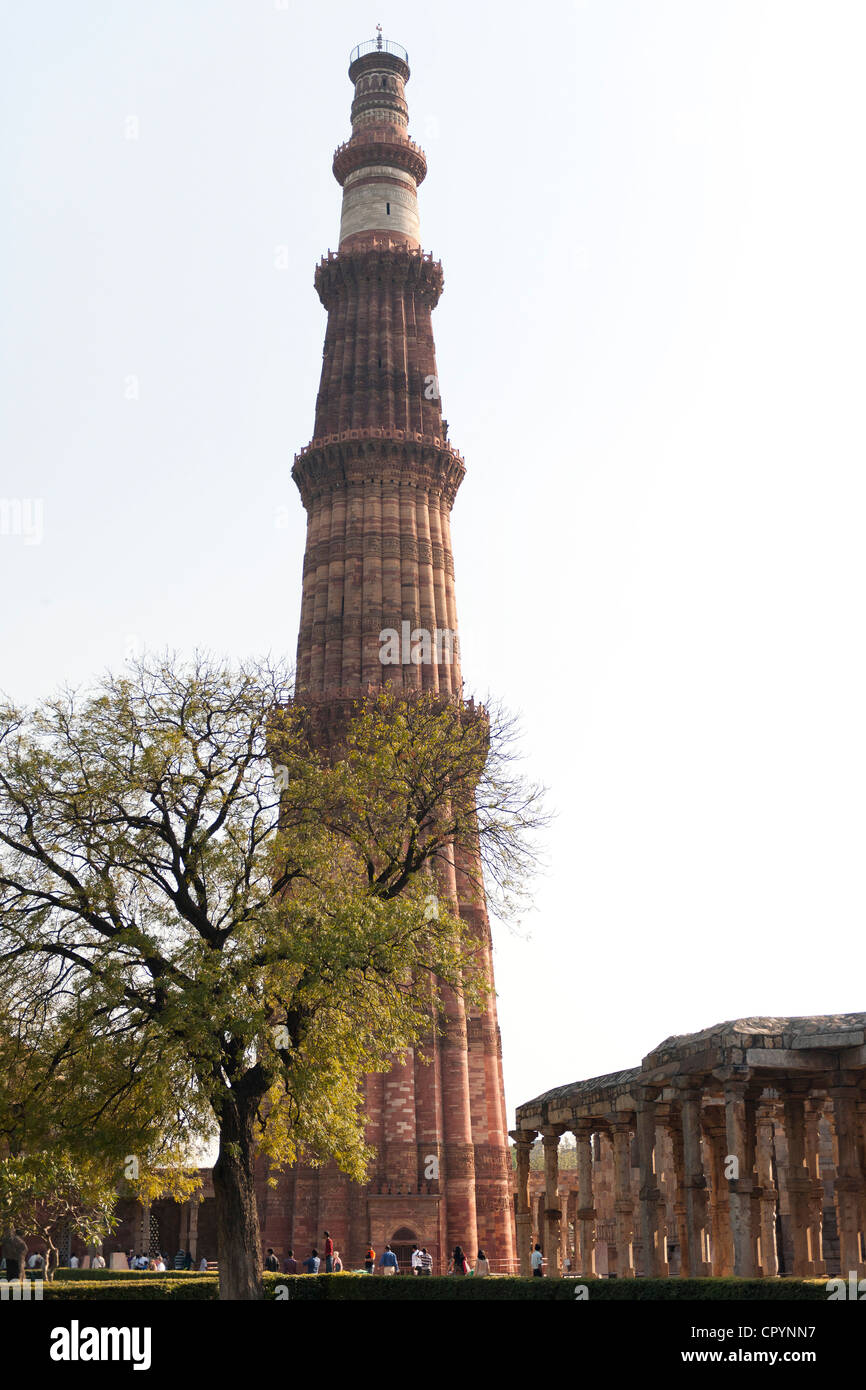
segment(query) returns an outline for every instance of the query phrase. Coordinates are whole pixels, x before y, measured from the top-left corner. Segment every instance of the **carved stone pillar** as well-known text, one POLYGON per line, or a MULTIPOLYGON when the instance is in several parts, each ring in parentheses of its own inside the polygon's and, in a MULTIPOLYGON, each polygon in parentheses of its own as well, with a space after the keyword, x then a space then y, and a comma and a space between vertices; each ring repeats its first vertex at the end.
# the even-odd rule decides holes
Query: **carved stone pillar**
POLYGON ((611 1117, 614 1156, 616 1273, 621 1277, 634 1277, 632 1246, 634 1213, 631 1186, 631 1120, 618 1114, 611 1117))
POLYGON ((566 1263, 568 1256, 568 1238, 569 1234, 568 1205, 570 1195, 567 1188, 559 1192, 559 1208, 561 1213, 560 1228, 560 1271, 564 1274, 566 1270, 566 1263))
POLYGON ((595 1233, 596 1213, 593 1202, 592 1143, 592 1125, 590 1121, 578 1121, 574 1128, 577 1151, 578 1188, 576 1222, 576 1239, 579 1225, 579 1254, 575 1262, 575 1270, 585 1277, 591 1277, 595 1272, 595 1233))
POLYGON ((566 1251, 570 1264, 570 1272, 573 1274, 577 1272, 579 1260, 579 1224, 577 1212, 578 1206, 578 1194, 576 1188, 571 1187, 568 1191, 566 1200, 564 1230, 566 1234, 566 1251), (569 1231, 571 1235, 569 1240, 568 1236, 569 1231))
POLYGON ((861 1197, 860 1229, 866 1240, 866 1101, 862 1097, 862 1092, 861 1097, 858 1101, 857 1107, 858 1125, 858 1144, 859 1172, 863 1186, 861 1197))
POLYGON ((668 1128, 670 1132, 673 1163, 674 1195, 673 1202, 678 1260, 678 1273, 682 1278, 689 1275, 688 1234, 684 1157, 681 1109, 677 1106, 671 1105, 669 1109, 668 1128))
POLYGON ((806 1083, 789 1082, 783 1096, 784 1122, 787 1150, 787 1163, 785 1171, 785 1185, 788 1192, 793 1250, 793 1274, 798 1277, 810 1277, 813 1273, 809 1257, 808 1234, 811 1194, 811 1182, 806 1163, 805 1113, 806 1083))
POLYGON ((188 1243, 188 1250, 191 1255, 195 1263, 198 1251, 198 1222, 200 1205, 200 1201, 198 1197, 194 1196, 190 1199, 190 1209, 188 1243))
POLYGON ((778 1262, 776 1232, 776 1218, 778 1195, 773 1178, 774 1127, 772 1103, 758 1106, 756 1121, 756 1162, 758 1182, 761 1191, 760 1204, 760 1232, 761 1270, 764 1277, 775 1277, 778 1273, 778 1262))
POLYGON ((837 1073, 838 1084, 831 1086, 829 1092, 833 1102, 833 1124, 837 1159, 834 1189, 840 1249, 840 1272, 844 1280, 853 1270, 859 1279, 865 1271, 860 1252, 859 1229, 863 1181, 860 1175, 857 1135, 857 1104, 860 1096, 851 1073, 837 1073))
POLYGON ((730 1221, 734 1256, 734 1275, 749 1278, 756 1276, 756 1258, 757 1231, 753 1229, 753 1195, 757 1187, 754 1177, 755 1145, 755 1102, 747 1099, 748 1078, 737 1079, 725 1078, 724 1091, 728 1156, 736 1160, 737 1177, 729 1180, 730 1221))
POLYGON ((149 1197, 141 1199, 140 1238, 140 1250, 149 1258, 156 1253, 151 1247, 151 1203, 149 1197))
POLYGON ((733 1273, 733 1250, 731 1236, 728 1183, 725 1171, 728 1150, 725 1114, 723 1107, 712 1107, 707 1113, 705 1127, 710 1153, 710 1263, 712 1272, 716 1277, 729 1276, 733 1273))
POLYGON ((692 1087, 681 1090, 681 1109, 683 1160, 683 1183, 685 1194, 686 1240, 688 1271, 691 1277, 706 1277, 710 1272, 706 1260, 707 1205, 707 1183, 703 1165, 700 1122, 701 1108, 701 1091, 692 1087))
POLYGON ((820 1124, 823 1108, 823 1099, 811 1098, 806 1102, 805 1119, 805 1161, 810 1184, 808 1202, 808 1258, 814 1277, 826 1276, 826 1264, 823 1254, 823 1207, 824 1195, 820 1169, 820 1124))
POLYGON ((661 1193, 658 1185, 655 1159, 656 1137, 656 1106, 657 1088, 641 1087, 637 1093, 638 1105, 636 1118, 640 1174, 639 1194, 643 1253, 643 1272, 646 1277, 660 1277, 663 1254, 659 1247, 660 1237, 659 1224, 661 1193))
POLYGON ((668 1277, 670 1273, 667 1257, 666 1237, 667 1233, 667 1206, 664 1193, 660 1187, 657 1208, 656 1224, 658 1235, 658 1250, 657 1273, 658 1277, 668 1277))
POLYGON ((182 1203, 180 1217, 179 1249, 186 1253, 189 1248, 189 1232, 190 1212, 193 1199, 191 1198, 182 1203))
POLYGON ((558 1162, 558 1149, 560 1137, 564 1130, 563 1126, 546 1126, 541 1130, 544 1156, 545 1186, 545 1253, 547 1260, 547 1277, 557 1278, 561 1276, 560 1255, 560 1234, 561 1212, 559 1205, 558 1183, 559 1179, 558 1162))
POLYGON ((517 1165, 516 1204, 516 1223, 519 1271, 522 1277, 531 1277, 531 1255, 532 1217, 530 1208, 529 1189, 530 1155, 536 1132, 518 1130, 509 1132, 515 1141, 517 1165))

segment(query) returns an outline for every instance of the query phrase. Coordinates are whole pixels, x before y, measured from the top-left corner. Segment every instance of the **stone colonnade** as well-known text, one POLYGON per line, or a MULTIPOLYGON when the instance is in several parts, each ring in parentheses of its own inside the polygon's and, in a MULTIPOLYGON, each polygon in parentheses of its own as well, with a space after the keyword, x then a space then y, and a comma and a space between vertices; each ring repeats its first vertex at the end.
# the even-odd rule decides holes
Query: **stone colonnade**
POLYGON ((518 1108, 514 1137, 517 1153, 516 1204, 519 1268, 527 1274, 533 1240, 543 1243, 547 1275, 559 1277, 569 1257, 572 1271, 586 1277, 605 1272, 622 1277, 707 1276, 772 1277, 780 1273, 804 1277, 866 1272, 866 1015, 846 1015, 839 1019, 745 1020, 687 1038, 668 1040, 638 1068, 562 1087, 518 1108), (530 1152, 540 1136, 544 1154, 544 1198, 541 1218, 530 1209, 530 1152), (574 1135, 576 1173, 561 1174, 558 1165, 559 1142, 567 1131, 574 1135), (599 1193, 604 1186, 604 1215, 599 1217, 599 1193), (603 1243, 608 1260, 597 1257, 603 1243), (784 1224, 784 1251, 778 1240, 784 1224))

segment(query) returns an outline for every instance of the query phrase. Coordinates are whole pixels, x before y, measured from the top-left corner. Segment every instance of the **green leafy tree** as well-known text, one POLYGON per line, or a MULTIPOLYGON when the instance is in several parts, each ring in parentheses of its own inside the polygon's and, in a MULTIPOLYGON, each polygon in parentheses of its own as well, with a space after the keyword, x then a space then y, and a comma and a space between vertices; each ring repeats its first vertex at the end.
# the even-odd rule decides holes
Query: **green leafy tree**
POLYGON ((35 1237, 45 1248, 45 1276, 51 1280, 57 1264, 59 1244, 66 1234, 77 1235, 88 1245, 100 1246, 116 1225, 117 1184, 114 1169, 97 1160, 76 1158, 64 1152, 44 1152, 0 1159, 0 1226, 4 1231, 14 1228, 26 1239, 35 1237))
MULTIPOLYGON (((88 1246, 99 1247, 117 1223, 115 1212, 118 1195, 152 1199, 167 1194, 183 1200, 201 1185, 190 1145, 192 1115, 177 1103, 181 1076, 165 1072, 153 1077, 161 1084, 158 1096, 133 1083, 138 1059, 128 1040, 116 1038, 110 1048, 86 1030, 65 1027, 62 1036, 52 1024, 52 1008, 41 1007, 37 985, 45 986, 39 976, 25 989, 24 971, 6 982, 15 989, 14 1001, 7 995, 0 1017, 0 1230, 14 1227, 25 1237, 45 1245, 47 1278, 52 1279, 60 1242, 66 1234, 79 1236, 88 1246)), ((199 1115, 194 1122, 206 1126, 207 1115, 199 1115)))
POLYGON ((509 727, 478 710, 424 695, 405 701, 387 692, 354 708, 322 754, 313 712, 292 703, 286 671, 263 662, 232 669, 201 657, 191 668, 148 661, 81 698, 68 691, 29 713, 10 706, 0 711, 0 982, 46 1019, 51 1043, 39 1073, 44 1097, 68 1090, 65 1112, 73 1129, 83 1106, 122 1148, 136 1128, 144 1141, 162 1123, 172 1142, 211 1127, 220 1142, 214 1172, 221 1298, 261 1297, 261 1248, 253 1182, 255 1154, 263 1151, 275 1165, 333 1158, 350 1176, 363 1178, 367 1158, 359 1100, 363 1074, 391 1067, 394 1053, 425 1043, 452 991, 477 1005, 487 988, 477 942, 442 889, 458 855, 479 883, 482 862, 501 901, 511 901, 533 859, 531 832, 541 821, 538 792, 512 774, 509 727))

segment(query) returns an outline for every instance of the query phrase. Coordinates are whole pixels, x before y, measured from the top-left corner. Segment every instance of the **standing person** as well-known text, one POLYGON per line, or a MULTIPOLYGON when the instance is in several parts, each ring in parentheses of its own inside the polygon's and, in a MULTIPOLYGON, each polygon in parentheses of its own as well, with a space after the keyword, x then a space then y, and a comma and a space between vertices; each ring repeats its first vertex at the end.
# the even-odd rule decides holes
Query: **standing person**
POLYGON ((330 1231, 324 1230, 324 1244, 325 1272, 329 1273, 333 1272, 334 1266, 334 1244, 329 1232, 330 1231))
POLYGON ((106 1261, 101 1253, 97 1253, 94 1257, 92 1263, 92 1268, 95 1270, 101 1270, 106 1268, 106 1261))
POLYGON ((334 1272, 343 1272, 343 1265, 339 1251, 335 1251, 334 1256, 334 1272))
POLYGON ((421 1251, 417 1246, 413 1246, 410 1259, 412 1275, 416 1276, 420 1273, 421 1265, 421 1251))
POLYGON ((425 1246, 420 1253, 420 1263, 419 1276, 432 1276, 433 1268, 433 1257, 428 1252, 425 1246))
POLYGON ((365 1257, 365 1272, 372 1275, 374 1273, 376 1253, 371 1244, 367 1249, 365 1257))
POLYGON ((279 1262, 274 1252, 273 1248, 269 1247, 265 1261, 265 1270, 272 1272, 279 1272, 280 1267, 279 1262))
POLYGON ((185 1268, 186 1253, 182 1248, 179 1249, 174 1258, 173 1266, 175 1270, 179 1271, 185 1268))
POLYGON ((319 1273, 320 1265, 321 1261, 317 1249, 313 1248, 312 1252, 303 1263, 303 1268, 307 1274, 315 1275, 319 1273))
POLYGON ((466 1275, 468 1272, 468 1263, 464 1252, 459 1244, 455 1247, 452 1259, 450 1272, 456 1275, 466 1275))
POLYGON ((490 1265, 485 1253, 482 1249, 479 1249, 475 1271, 476 1277, 482 1277, 490 1274, 490 1265))
POLYGON ((543 1277, 543 1256, 540 1245, 536 1244, 531 1255, 531 1261, 532 1275, 535 1277, 543 1277))
POLYGON ((380 1263, 381 1268, 384 1275, 397 1275, 399 1268, 398 1260, 395 1254, 391 1249, 390 1245, 386 1244, 380 1263))
POLYGON ((184 1264, 184 1270, 192 1270, 194 1262, 192 1251, 187 1251, 184 1264))
POLYGON ((203 1256, 199 1268, 200 1272, 207 1272, 208 1264, 207 1258, 203 1256))
POLYGON ((70 1269, 79 1269, 79 1258, 77 1255, 73 1254, 70 1259, 70 1269))
POLYGON ((293 1249, 291 1247, 283 1261, 283 1274, 297 1274, 297 1262, 294 1257, 293 1249))

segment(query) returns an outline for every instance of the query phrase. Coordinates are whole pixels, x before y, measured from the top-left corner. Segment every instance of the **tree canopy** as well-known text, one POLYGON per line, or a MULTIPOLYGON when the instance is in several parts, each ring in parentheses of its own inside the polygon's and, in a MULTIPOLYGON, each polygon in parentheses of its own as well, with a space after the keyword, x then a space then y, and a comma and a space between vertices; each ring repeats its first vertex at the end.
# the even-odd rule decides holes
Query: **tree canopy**
POLYGON ((82 696, 67 690, 34 710, 0 708, 0 981, 26 1065, 20 1083, 58 1105, 54 1121, 80 1138, 86 1117, 94 1142, 116 1157, 138 1142, 149 1166, 162 1137, 166 1167, 182 1175, 192 1139, 216 1131, 221 1145, 214 1173, 224 1297, 257 1297, 261 1265, 252 1178, 253 1155, 264 1151, 275 1164, 332 1158, 351 1176, 362 1178, 367 1160, 359 1102, 363 1074, 390 1068, 395 1053, 428 1040, 447 989, 478 1005, 487 987, 477 940, 442 887, 457 855, 487 875, 503 903, 510 902, 532 862, 531 831, 542 821, 538 791, 512 775, 509 728, 481 711, 424 694, 405 700, 387 690, 349 709, 335 748, 311 741, 311 711, 292 701, 288 672, 267 662, 232 667, 201 657, 190 667, 149 659, 82 696))

